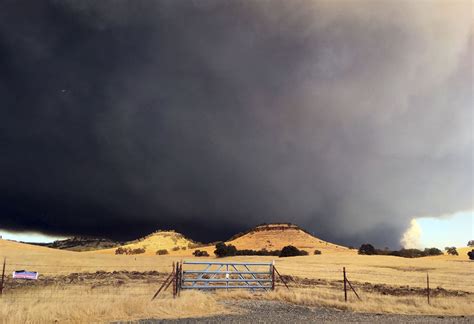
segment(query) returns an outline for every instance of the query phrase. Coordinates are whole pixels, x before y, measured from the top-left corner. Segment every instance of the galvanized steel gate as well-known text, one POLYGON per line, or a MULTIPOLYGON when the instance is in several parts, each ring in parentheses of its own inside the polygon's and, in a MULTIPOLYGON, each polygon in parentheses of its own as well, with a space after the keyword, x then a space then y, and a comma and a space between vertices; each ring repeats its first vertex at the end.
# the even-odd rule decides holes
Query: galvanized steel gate
POLYGON ((182 276, 181 274, 180 289, 237 289, 241 288, 255 290, 253 289, 273 290, 275 286, 274 262, 265 263, 235 262, 217 262, 183 261, 182 276), (204 266, 204 269, 195 269, 199 266, 204 266))
POLYGON ((175 263, 173 261, 172 271, 152 298, 153 301, 161 292, 167 290, 172 284, 173 288, 173 297, 177 297, 182 289, 245 289, 254 290, 261 289, 266 291, 275 289, 275 276, 277 275, 288 290, 289 288, 287 284, 275 267, 274 262, 257 262, 259 263, 243 262, 184 261, 175 263), (184 265, 187 269, 182 269, 184 265))

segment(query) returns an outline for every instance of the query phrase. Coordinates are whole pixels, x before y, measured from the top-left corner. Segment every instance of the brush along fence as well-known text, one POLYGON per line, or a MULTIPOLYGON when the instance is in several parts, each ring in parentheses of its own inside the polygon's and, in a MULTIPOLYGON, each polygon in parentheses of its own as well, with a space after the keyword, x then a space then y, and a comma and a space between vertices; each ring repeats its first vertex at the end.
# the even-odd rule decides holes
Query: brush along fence
POLYGON ((173 296, 179 295, 180 290, 185 289, 211 290, 216 289, 243 289, 256 290, 260 289, 266 291, 275 289, 275 282, 277 275, 287 288, 289 288, 275 267, 274 262, 262 262, 258 263, 244 262, 217 262, 209 261, 205 262, 197 261, 182 261, 184 262, 173 264, 172 272, 161 286, 152 299, 156 298, 160 292, 166 290, 172 283, 173 287, 173 296))

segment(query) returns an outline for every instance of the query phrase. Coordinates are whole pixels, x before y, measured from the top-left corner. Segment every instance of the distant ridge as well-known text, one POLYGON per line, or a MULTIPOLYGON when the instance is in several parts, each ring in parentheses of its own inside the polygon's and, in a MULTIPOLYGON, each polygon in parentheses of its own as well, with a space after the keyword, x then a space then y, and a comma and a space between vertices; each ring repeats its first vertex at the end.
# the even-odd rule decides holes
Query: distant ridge
POLYGON ((102 238, 80 237, 74 237, 62 240, 57 240, 51 243, 33 243, 21 242, 23 243, 41 246, 57 249, 67 250, 74 251, 89 251, 98 250, 116 247, 121 245, 121 242, 114 241, 107 239, 102 238))

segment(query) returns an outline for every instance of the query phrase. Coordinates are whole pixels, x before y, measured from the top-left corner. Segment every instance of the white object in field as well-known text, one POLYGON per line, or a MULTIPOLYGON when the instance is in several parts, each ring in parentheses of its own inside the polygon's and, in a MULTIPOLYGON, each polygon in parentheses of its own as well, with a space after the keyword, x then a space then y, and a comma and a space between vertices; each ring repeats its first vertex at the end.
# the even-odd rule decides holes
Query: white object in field
POLYGON ((39 273, 37 272, 21 270, 17 271, 14 271, 13 274, 13 279, 22 279, 33 280, 37 280, 38 278, 39 273))

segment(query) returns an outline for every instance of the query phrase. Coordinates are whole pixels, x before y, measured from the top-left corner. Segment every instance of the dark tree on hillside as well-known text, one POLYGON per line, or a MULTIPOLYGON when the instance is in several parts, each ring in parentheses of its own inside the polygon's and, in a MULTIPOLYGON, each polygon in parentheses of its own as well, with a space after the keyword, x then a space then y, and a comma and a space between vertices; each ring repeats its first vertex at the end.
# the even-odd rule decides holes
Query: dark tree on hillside
POLYGON ((433 256, 442 255, 443 253, 442 251, 437 248, 431 247, 433 248, 425 248, 424 252, 425 256, 433 256))
POLYGON ((215 245, 216 249, 214 252, 214 254, 218 257, 234 256, 237 254, 237 250, 235 246, 231 245, 226 245, 225 243, 221 242, 220 242, 215 245))
POLYGON ((474 247, 474 240, 470 240, 469 242, 468 240, 467 246, 472 247, 474 247))
POLYGON ((282 257, 300 256, 304 255, 308 255, 308 252, 304 251, 305 250, 300 250, 297 248, 293 246, 289 245, 290 246, 285 246, 281 251, 279 256, 282 257))
POLYGON ((358 254, 365 255, 375 255, 376 253, 376 251, 374 247, 370 244, 362 244, 359 249, 358 252, 358 254))
POLYGON ((450 255, 457 255, 455 256, 459 255, 456 249, 456 247, 445 247, 446 253, 450 255))
POLYGON ((469 252, 466 254, 468 255, 470 260, 474 260, 474 249, 469 252))

